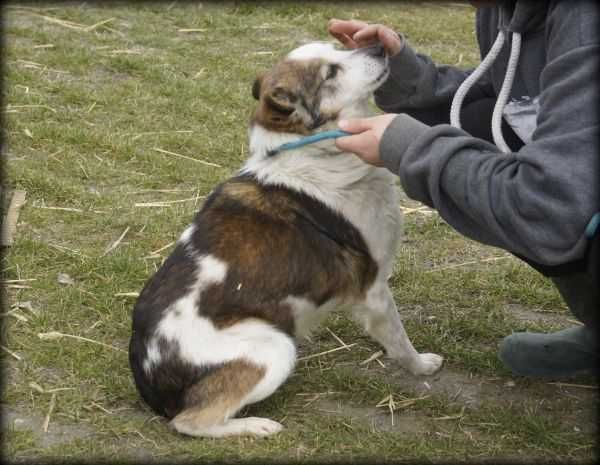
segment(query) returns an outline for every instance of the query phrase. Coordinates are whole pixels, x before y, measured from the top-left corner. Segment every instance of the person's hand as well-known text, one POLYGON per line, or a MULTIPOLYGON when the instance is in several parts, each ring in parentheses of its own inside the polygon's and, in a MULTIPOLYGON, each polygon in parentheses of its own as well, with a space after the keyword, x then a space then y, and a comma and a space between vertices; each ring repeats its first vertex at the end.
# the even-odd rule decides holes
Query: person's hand
POLYGON ((398 115, 394 114, 384 114, 378 116, 360 119, 343 120, 339 121, 338 126, 343 130, 353 133, 353 135, 337 138, 335 142, 337 148, 343 151, 354 153, 364 161, 375 166, 383 167, 383 163, 380 158, 379 147, 383 134, 386 129, 392 121, 398 115))
POLYGON ((354 20, 346 20, 330 19, 328 26, 328 32, 346 47, 353 49, 369 46, 374 44, 381 43, 390 57, 394 56, 401 50, 402 44, 400 37, 391 29, 380 24, 369 24, 362 21, 354 20))

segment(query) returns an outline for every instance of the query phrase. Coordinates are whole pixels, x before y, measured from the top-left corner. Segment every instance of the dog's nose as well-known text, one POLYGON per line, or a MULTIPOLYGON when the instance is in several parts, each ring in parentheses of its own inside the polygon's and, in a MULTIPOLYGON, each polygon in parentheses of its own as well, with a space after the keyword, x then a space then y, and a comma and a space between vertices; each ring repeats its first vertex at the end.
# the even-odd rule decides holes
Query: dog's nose
POLYGON ((369 55, 376 57, 380 57, 382 58, 386 56, 386 52, 384 47, 380 44, 378 44, 371 47, 369 47, 368 51, 369 55))

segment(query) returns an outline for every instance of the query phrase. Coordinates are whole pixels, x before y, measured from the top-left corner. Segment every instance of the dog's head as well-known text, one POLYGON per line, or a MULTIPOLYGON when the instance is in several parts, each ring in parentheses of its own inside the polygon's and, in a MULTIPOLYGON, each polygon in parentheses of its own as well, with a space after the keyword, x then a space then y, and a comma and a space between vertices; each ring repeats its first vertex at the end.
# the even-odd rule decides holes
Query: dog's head
POLYGON ((382 46, 376 46, 354 50, 337 50, 332 43, 317 42, 304 45, 294 50, 270 70, 257 78, 253 86, 253 95, 259 102, 252 121, 253 125, 258 125, 270 132, 307 135, 327 129, 336 128, 338 119, 366 116, 367 104, 370 95, 384 82, 388 75, 388 60, 382 46))

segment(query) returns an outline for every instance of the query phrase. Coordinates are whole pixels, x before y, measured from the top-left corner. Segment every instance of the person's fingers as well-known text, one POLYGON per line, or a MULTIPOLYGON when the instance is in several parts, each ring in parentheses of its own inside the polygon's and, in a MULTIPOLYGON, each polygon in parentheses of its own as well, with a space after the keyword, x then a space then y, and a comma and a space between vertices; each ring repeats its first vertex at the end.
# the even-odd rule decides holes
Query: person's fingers
POLYGON ((360 155, 366 151, 369 147, 371 143, 371 137, 366 136, 364 133, 360 133, 354 135, 337 138, 335 142, 337 148, 345 152, 350 152, 355 153, 360 155))
POLYGON ((388 28, 383 27, 378 30, 378 36, 380 41, 383 45, 386 51, 389 56, 394 56, 400 51, 402 43, 400 37, 395 32, 388 28))
POLYGON ((336 145, 340 150, 345 151, 352 152, 362 157, 372 150, 373 144, 377 144, 372 132, 368 132, 372 127, 371 123, 369 118, 364 118, 360 119, 341 120, 337 125, 343 130, 353 133, 353 135, 341 137, 336 139, 336 145))
POLYGON ((351 36, 361 29, 362 29, 368 26, 368 23, 362 21, 356 20, 341 20, 333 18, 329 22, 328 26, 328 30, 332 33, 336 33, 345 34, 351 36))
POLYGON ((351 37, 359 30, 367 26, 367 23, 355 20, 348 21, 335 19, 330 19, 328 26, 328 32, 335 38, 348 48, 358 48, 358 44, 351 37))
POLYGON ((349 36, 345 34, 335 33, 331 33, 331 35, 337 39, 343 46, 349 49, 354 49, 359 48, 359 45, 349 36))
POLYGON ((384 46, 388 55, 392 56, 399 52, 401 45, 401 41, 398 35, 394 31, 387 27, 379 24, 374 24, 358 31, 352 38, 361 47, 367 46, 379 42, 384 46))
POLYGON ((369 118, 354 118, 356 119, 340 120, 338 123, 339 128, 343 130, 354 134, 363 132, 372 128, 372 125, 369 118))
POLYGON ((369 46, 379 42, 384 46, 388 55, 392 56, 398 53, 401 47, 401 41, 399 36, 391 29, 380 24, 371 24, 356 20, 340 20, 333 18, 328 22, 328 29, 329 33, 346 47, 352 49, 369 46))
POLYGON ((379 40, 378 35, 378 31, 379 25, 369 25, 357 31, 352 37, 352 38, 359 46, 363 47, 371 45, 375 43, 379 40))
POLYGON ((355 154, 365 162, 377 166, 382 166, 382 162, 379 158, 378 147, 378 139, 372 131, 366 131, 361 133, 336 139, 336 145, 338 149, 344 152, 350 152, 355 154))

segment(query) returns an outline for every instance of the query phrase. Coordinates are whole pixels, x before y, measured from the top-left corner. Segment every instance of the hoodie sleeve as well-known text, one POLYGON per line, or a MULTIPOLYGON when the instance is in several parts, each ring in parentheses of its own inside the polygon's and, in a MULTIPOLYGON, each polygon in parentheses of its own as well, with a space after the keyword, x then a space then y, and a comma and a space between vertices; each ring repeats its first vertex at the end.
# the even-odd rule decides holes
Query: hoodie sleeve
MULTIPOLYGON (((390 75, 386 81, 375 93, 375 101, 379 108, 386 112, 401 112, 416 109, 428 108, 450 102, 454 94, 460 85, 473 70, 462 70, 458 68, 446 65, 436 65, 430 57, 416 53, 407 43, 402 35, 402 48, 390 61, 390 75)), ((472 100, 494 95, 491 82, 484 76, 469 92, 465 101, 467 103, 472 100)))
POLYGON ((600 120, 597 106, 600 96, 598 73, 600 69, 600 58, 598 10, 596 6, 588 11, 569 5, 550 9, 547 20, 547 63, 540 77, 541 90, 538 123, 531 142, 516 153, 502 154, 495 146, 448 125, 429 127, 404 114, 397 116, 386 130, 380 144, 380 155, 386 167, 400 176, 401 183, 409 196, 437 209, 442 217, 462 234, 484 243, 503 248, 545 265, 556 265, 582 258, 586 245, 584 230, 593 214, 600 210, 600 120))

